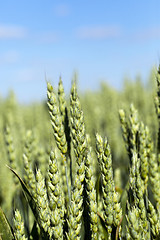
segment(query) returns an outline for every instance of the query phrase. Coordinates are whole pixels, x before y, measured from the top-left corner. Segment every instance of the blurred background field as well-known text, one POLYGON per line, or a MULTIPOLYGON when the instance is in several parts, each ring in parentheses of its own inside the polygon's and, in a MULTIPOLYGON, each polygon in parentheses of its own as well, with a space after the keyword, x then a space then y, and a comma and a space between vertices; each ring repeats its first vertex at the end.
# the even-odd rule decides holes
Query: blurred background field
MULTIPOLYGON (((122 90, 118 91, 104 82, 102 82, 98 91, 93 91, 79 92, 80 99, 84 113, 87 133, 91 136, 91 144, 94 150, 96 142, 95 137, 97 132, 104 137, 107 136, 111 149, 113 160, 113 169, 116 178, 116 172, 120 174, 117 184, 123 188, 128 180, 128 173, 129 161, 122 136, 121 127, 119 119, 118 110, 122 108, 129 114, 130 103, 133 103, 139 114, 139 121, 143 121, 149 128, 151 132, 153 140, 157 139, 157 134, 158 124, 154 104, 154 97, 156 93, 156 82, 154 70, 145 86, 139 77, 133 82, 125 80, 123 84, 122 90)), ((14 206, 16 206, 18 201, 14 202, 15 191, 17 186, 13 180, 13 175, 7 167, 6 165, 12 165, 12 161, 7 153, 6 135, 7 136, 12 139, 13 147, 13 158, 15 162, 15 169, 22 178, 24 173, 23 156, 27 142, 28 129, 32 131, 33 147, 34 156, 32 158, 32 164, 35 169, 40 168, 45 176, 49 158, 50 150, 56 146, 54 139, 47 106, 46 101, 24 105, 18 103, 15 93, 11 91, 6 98, 1 98, 0 103, 1 114, 0 117, 0 139, 1 143, 0 160, 0 204, 9 219, 11 220, 13 212, 14 206), (9 126, 10 132, 7 132, 7 126, 9 126)), ((95 154, 92 161, 93 166, 97 166, 98 162, 95 154)), ((69 93, 66 97, 69 106, 69 93)), ((17 206, 20 208, 23 206, 17 206)))

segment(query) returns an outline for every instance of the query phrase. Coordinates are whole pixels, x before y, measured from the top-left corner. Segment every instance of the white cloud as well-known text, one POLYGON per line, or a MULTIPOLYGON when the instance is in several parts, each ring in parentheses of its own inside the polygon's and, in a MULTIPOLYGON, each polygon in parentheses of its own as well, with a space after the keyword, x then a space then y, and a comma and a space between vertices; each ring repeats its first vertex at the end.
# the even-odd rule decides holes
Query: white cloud
POLYGON ((3 39, 20 39, 25 37, 27 33, 26 29, 20 26, 12 25, 8 25, 0 24, 0 40, 3 39))
POLYGON ((69 15, 70 13, 70 7, 66 4, 60 4, 58 5, 54 8, 54 12, 56 16, 61 17, 65 17, 69 15))
POLYGON ((76 34, 78 38, 85 39, 89 39, 94 40, 103 39, 116 38, 120 36, 121 32, 119 27, 115 26, 105 26, 102 25, 98 26, 85 26, 78 29, 77 30, 76 34))

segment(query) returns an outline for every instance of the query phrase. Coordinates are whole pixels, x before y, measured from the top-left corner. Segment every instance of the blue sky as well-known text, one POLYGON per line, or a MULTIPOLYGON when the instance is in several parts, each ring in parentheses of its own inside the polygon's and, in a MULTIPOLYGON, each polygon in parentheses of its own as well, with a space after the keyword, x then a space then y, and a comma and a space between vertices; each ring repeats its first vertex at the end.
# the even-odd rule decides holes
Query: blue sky
POLYGON ((134 0, 136 1, 117 0, 111 1, 107 0, 97 1, 72 1, 50 0, 42 1, 20 0, 12 1, 6 0, 1 2, 0 15, 0 95, 5 97, 10 89, 14 90, 19 101, 26 102, 44 99, 46 96, 46 87, 45 76, 56 88, 61 74, 66 92, 70 92, 71 80, 76 70, 78 74, 79 89, 83 91, 88 89, 95 90, 99 88, 99 84, 101 80, 106 80, 112 87, 121 88, 124 76, 128 76, 134 79, 139 74, 146 80, 153 66, 159 64, 160 58, 160 13, 159 15, 160 4, 160 0, 134 0))

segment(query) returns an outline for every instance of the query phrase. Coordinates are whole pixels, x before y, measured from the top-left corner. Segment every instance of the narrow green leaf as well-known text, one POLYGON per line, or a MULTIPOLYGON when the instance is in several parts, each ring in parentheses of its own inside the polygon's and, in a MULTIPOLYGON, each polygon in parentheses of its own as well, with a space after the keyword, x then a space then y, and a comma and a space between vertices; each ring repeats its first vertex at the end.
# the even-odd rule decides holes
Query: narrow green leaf
POLYGON ((45 238, 45 240, 49 239, 48 235, 46 235, 48 234, 44 232, 44 229, 42 229, 38 221, 39 219, 39 212, 38 214, 39 209, 38 209, 35 201, 29 191, 27 187, 23 181, 20 177, 13 169, 8 166, 7 166, 15 175, 19 180, 21 184, 24 194, 27 200, 32 211, 34 215, 35 219, 39 225, 41 229, 41 233, 45 238))
POLYGON ((37 220, 37 216, 38 216, 36 204, 27 187, 21 178, 13 169, 8 166, 7 166, 15 175, 19 180, 21 184, 24 194, 28 202, 35 217, 37 220))
POLYGON ((107 230, 104 219, 103 219, 101 215, 97 212, 98 216, 99 216, 100 222, 103 228, 104 238, 107 239, 108 239, 108 234, 107 230))
POLYGON ((2 239, 3 240, 11 240, 15 239, 12 233, 11 228, 1 208, 0 209, 0 240, 2 239))

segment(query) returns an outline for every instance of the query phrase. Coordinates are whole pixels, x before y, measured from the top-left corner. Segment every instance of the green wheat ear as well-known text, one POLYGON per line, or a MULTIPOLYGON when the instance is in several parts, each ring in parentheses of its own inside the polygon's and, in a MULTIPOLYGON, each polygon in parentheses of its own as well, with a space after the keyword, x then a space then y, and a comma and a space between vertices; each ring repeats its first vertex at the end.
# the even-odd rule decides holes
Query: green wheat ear
POLYGON ((151 231, 151 235, 153 239, 159 239, 160 237, 160 217, 158 213, 155 209, 151 202, 148 199, 148 210, 147 208, 148 217, 150 224, 151 231))
POLYGON ((80 162, 84 160, 83 158, 86 156, 87 144, 86 133, 84 120, 84 116, 83 112, 81 108, 81 104, 77 93, 76 83, 74 82, 73 82, 70 95, 70 113, 71 131, 72 141, 74 148, 74 152, 77 159, 77 164, 79 165, 82 163, 80 162))
POLYGON ((76 175, 75 183, 76 187, 73 191, 72 189, 71 202, 69 207, 68 222, 68 227, 69 229, 67 234, 67 238, 68 240, 81 239, 80 235, 82 222, 82 217, 83 211, 82 207, 83 201, 83 185, 81 181, 82 180, 78 178, 78 175, 76 175))
POLYGON ((96 147, 98 159, 100 166, 101 173, 102 177, 102 184, 103 204, 103 208, 104 218, 106 226, 108 233, 108 239, 112 239, 111 238, 112 229, 113 225, 118 226, 122 217, 122 210, 120 205, 118 202, 118 196, 116 192, 115 191, 115 186, 113 178, 112 162, 111 151, 110 153, 110 148, 107 138, 103 141, 102 137, 98 134, 96 134, 96 147))
POLYGON ((25 182, 30 191, 31 194, 35 201, 37 201, 36 186, 36 182, 34 173, 31 167, 31 165, 28 159, 27 155, 23 154, 23 156, 24 168, 25 174, 24 179, 25 177, 25 182))
POLYGON ((126 115, 123 109, 119 110, 119 114, 121 125, 123 136, 125 143, 127 152, 128 152, 130 163, 132 166, 132 161, 131 163, 132 157, 132 152, 136 150, 137 150, 137 136, 139 128, 138 116, 138 112, 135 108, 133 104, 131 104, 130 107, 130 114, 127 120, 126 115))
POLYGON ((49 198, 50 217, 51 223, 51 227, 53 234, 54 239, 63 239, 63 226, 65 210, 64 207, 65 205, 63 193, 60 183, 60 176, 58 170, 57 159, 56 161, 55 153, 52 151, 50 155, 49 165, 48 174, 47 184, 48 186, 47 191, 49 198))
POLYGON ((64 90, 62 80, 62 79, 60 76, 58 87, 58 98, 60 113, 62 117, 62 121, 63 125, 65 123, 66 113, 66 103, 64 90))
MULTIPOLYGON (((77 185, 78 179, 80 179, 81 184, 78 185, 81 186, 80 192, 84 191, 84 199, 83 203, 84 209, 83 213, 85 233, 85 238, 91 239, 97 239, 98 225, 97 227, 98 222, 97 209, 96 197, 95 184, 95 180, 93 176, 93 170, 91 164, 92 161, 91 156, 91 148, 89 147, 89 143, 88 138, 86 134, 84 116, 83 112, 81 108, 81 104, 78 95, 75 80, 72 85, 70 96, 70 114, 71 130, 72 142, 74 147, 74 151, 76 158, 78 168, 77 171, 75 181, 75 188, 77 185)), ((73 195, 74 197, 74 192, 73 195)))
POLYGON ((30 191, 32 196, 33 196, 34 200, 37 201, 36 186, 36 182, 34 173, 32 169, 32 155, 34 139, 33 138, 33 133, 30 129, 29 131, 27 131, 25 139, 25 144, 23 156, 24 170, 25 171, 24 178, 26 184, 30 191))
POLYGON ((92 164, 91 147, 88 152, 87 156, 85 160, 85 184, 87 196, 87 201, 89 216, 90 223, 91 239, 96 240, 98 239, 98 221, 97 208, 96 195, 95 184, 95 180, 93 172, 92 164))
POLYGON ((139 134, 139 148, 140 164, 140 174, 143 181, 144 186, 144 190, 148 189, 147 188, 148 178, 149 167, 148 158, 148 149, 147 144, 149 136, 148 131, 149 133, 149 130, 147 126, 146 128, 142 122, 140 123, 139 134))
MULTIPOLYGON (((138 210, 139 214, 139 224, 142 226, 143 230, 142 234, 141 234, 143 239, 149 239, 149 224, 147 220, 147 215, 145 203, 144 196, 144 183, 142 177, 141 179, 140 168, 140 157, 139 159, 137 153, 134 153, 133 156, 133 161, 135 164, 135 172, 134 177, 135 181, 133 183, 132 181, 132 186, 135 205, 138 210)), ((133 175, 132 176, 133 178, 133 175)))
MULTIPOLYGON (((16 158, 17 158, 14 145, 13 140, 13 139, 10 128, 9 126, 6 126, 5 133, 5 139, 7 150, 8 157, 11 168, 15 170, 16 172, 17 168, 16 163, 16 158)), ((18 183, 18 180, 14 175, 14 182, 17 186, 18 183)))
POLYGON ((127 220, 126 230, 127 230, 126 234, 126 238, 130 240, 131 239, 143 239, 142 236, 142 226, 140 222, 139 209, 135 206, 134 205, 131 209, 128 204, 129 212, 128 210, 128 215, 126 216, 127 220))
POLYGON ((57 99, 54 92, 53 93, 53 88, 49 82, 47 84, 47 93, 48 99, 47 104, 48 106, 51 119, 51 123, 54 131, 54 134, 57 146, 60 150, 64 157, 67 152, 67 144, 64 129, 64 127, 62 123, 62 119, 59 108, 58 104, 57 99))
POLYGON ((52 85, 48 82, 47 83, 47 93, 48 99, 47 103, 51 120, 51 123, 54 131, 54 135, 57 146, 59 149, 61 153, 61 172, 63 185, 64 191, 66 197, 66 201, 67 203, 69 202, 71 198, 70 193, 70 188, 69 184, 68 171, 67 166, 68 166, 67 162, 68 154, 68 148, 65 131, 63 123, 61 114, 59 108, 58 102, 55 93, 54 94, 53 89, 52 85))
POLYGON ((37 208, 39 209, 38 213, 39 213, 38 219, 37 219, 40 227, 42 230, 42 234, 44 231, 44 234, 51 236, 52 236, 52 231, 50 223, 50 212, 49 205, 47 197, 47 192, 44 179, 41 173, 40 169, 39 168, 36 174, 36 186, 37 204, 37 208))
POLYGON ((19 211, 20 210, 16 210, 15 212, 14 221, 13 220, 14 226, 14 234, 16 238, 16 240, 27 240, 26 236, 25 238, 24 222, 23 223, 21 215, 19 211))
POLYGON ((150 157, 149 158, 149 176, 152 188, 152 192, 155 200, 156 202, 157 208, 159 211, 160 214, 160 193, 159 189, 160 183, 160 175, 158 171, 158 165, 157 158, 155 153, 152 153, 150 157))

